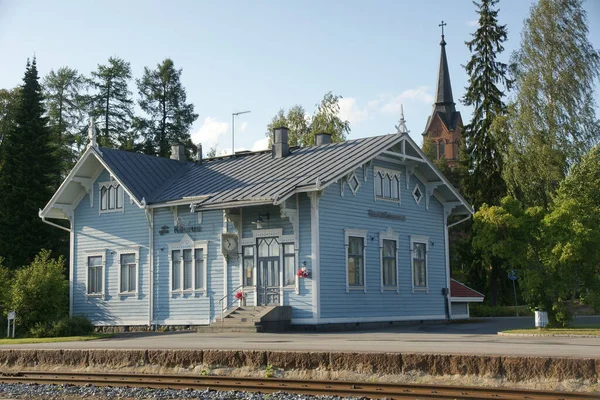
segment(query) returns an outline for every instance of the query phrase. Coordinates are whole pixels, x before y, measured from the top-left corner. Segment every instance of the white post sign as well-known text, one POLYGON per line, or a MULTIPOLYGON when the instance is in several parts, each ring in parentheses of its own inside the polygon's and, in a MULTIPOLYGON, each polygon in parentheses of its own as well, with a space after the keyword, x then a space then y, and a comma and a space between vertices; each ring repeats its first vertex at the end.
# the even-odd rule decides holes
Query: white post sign
POLYGON ((10 336, 11 326, 11 321, 12 323, 12 336, 14 339, 15 335, 15 326, 16 312, 12 310, 8 311, 7 320, 8 318, 7 336, 8 338, 12 337, 10 336))

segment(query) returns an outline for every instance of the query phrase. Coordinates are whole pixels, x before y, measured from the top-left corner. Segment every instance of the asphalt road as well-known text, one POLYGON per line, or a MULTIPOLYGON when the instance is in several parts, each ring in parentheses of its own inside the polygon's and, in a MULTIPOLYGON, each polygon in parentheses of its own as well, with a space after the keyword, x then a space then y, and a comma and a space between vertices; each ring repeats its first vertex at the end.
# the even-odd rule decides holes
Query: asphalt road
MULTIPOLYGON (((504 355, 529 356, 554 356, 584 358, 600 358, 600 338, 552 337, 514 337, 497 335, 497 331, 533 326, 533 316, 519 318, 490 318, 471 322, 446 325, 417 325, 378 330, 321 333, 313 332, 297 332, 276 334, 254 333, 200 333, 190 332, 121 334, 113 338, 84 342, 71 342, 25 345, 1 345, 0 349, 17 348, 104 349, 203 349, 268 350, 367 352, 399 352, 451 354, 504 355)), ((600 324, 600 317, 578 317, 575 324, 600 324)))

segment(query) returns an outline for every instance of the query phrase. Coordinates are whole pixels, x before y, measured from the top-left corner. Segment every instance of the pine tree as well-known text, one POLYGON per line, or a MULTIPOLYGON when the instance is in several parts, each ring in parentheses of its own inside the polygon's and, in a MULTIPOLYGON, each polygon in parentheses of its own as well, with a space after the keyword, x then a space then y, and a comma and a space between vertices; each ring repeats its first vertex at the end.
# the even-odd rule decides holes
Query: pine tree
POLYGON ((20 88, 18 87, 11 90, 1 89, 0 92, 0 176, 2 173, 2 167, 3 163, 2 158, 2 146, 5 138, 13 127, 15 122, 16 113, 18 102, 20 99, 20 88))
POLYGON ((98 141, 101 146, 110 147, 130 148, 137 138, 137 134, 132 132, 133 106, 132 94, 128 88, 128 83, 132 78, 130 64, 119 58, 110 57, 107 65, 98 65, 98 70, 91 73, 90 86, 97 91, 91 96, 90 101, 91 115, 95 117, 101 126, 101 130, 98 141))
POLYGON ((31 63, 28 61, 18 104, 15 114, 15 123, 4 140, 2 148, 2 157, 5 161, 0 179, 0 252, 0 256, 5 258, 5 265, 12 270, 30 263, 42 247, 56 252, 66 235, 42 222, 38 216, 38 210, 44 207, 56 188, 55 184, 59 173, 59 162, 56 158, 55 148, 45 114, 42 92, 35 59, 31 63))
POLYGON ((83 97, 81 93, 85 80, 77 71, 68 67, 61 67, 56 71, 52 70, 43 80, 45 103, 47 109, 50 129, 58 146, 58 157, 61 161, 61 173, 62 177, 66 176, 76 161, 78 157, 84 141, 81 137, 81 129, 84 124, 83 97))
POLYGON ((510 142, 505 177, 510 193, 517 197, 524 205, 538 205, 546 208, 550 205, 552 197, 571 166, 579 160, 600 138, 600 124, 595 114, 594 87, 600 75, 600 53, 592 47, 588 39, 587 17, 580 0, 541 0, 534 5, 522 31, 521 47, 512 57, 517 92, 509 116, 510 142))
POLYGON ((153 70, 145 67, 143 77, 137 81, 140 98, 138 103, 143 111, 149 116, 145 119, 140 119, 139 123, 143 130, 143 134, 147 152, 152 148, 152 154, 156 154, 161 157, 167 157, 171 154, 171 142, 180 142, 185 144, 188 151, 195 153, 195 145, 191 142, 189 130, 199 114, 194 113, 194 105, 186 102, 186 92, 181 83, 180 79, 182 71, 175 68, 172 60, 166 59, 153 70))
POLYGON ((502 177, 503 165, 503 149, 505 142, 500 133, 492 129, 494 120, 497 116, 505 114, 506 106, 503 101, 504 93, 499 86, 506 88, 510 86, 506 64, 498 61, 496 56, 504 50, 503 44, 507 39, 506 25, 498 25, 498 9, 493 9, 499 0, 482 0, 481 3, 474 3, 477 7, 479 16, 478 27, 471 41, 465 42, 472 55, 465 68, 469 76, 469 85, 463 98, 463 104, 474 107, 472 121, 464 128, 463 136, 466 143, 467 153, 470 157, 469 166, 472 172, 468 177, 464 189, 477 209, 483 204, 496 205, 506 193, 506 186, 502 177))

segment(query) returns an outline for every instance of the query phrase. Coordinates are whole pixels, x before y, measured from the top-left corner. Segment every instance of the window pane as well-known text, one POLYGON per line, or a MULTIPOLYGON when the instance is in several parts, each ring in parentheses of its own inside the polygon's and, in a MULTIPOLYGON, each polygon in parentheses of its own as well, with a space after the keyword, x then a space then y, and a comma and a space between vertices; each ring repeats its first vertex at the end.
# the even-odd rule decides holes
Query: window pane
POLYGON ((442 139, 439 144, 439 158, 445 158, 445 143, 442 139))
POLYGON ((101 206, 101 210, 106 210, 107 208, 107 189, 104 187, 102 187, 100 191, 101 206))
POLYGON ((386 257, 395 257, 395 249, 396 245, 394 240, 383 240, 383 256, 386 257))
POLYGON ((123 193, 122 189, 119 184, 115 191, 116 193, 115 197, 116 207, 117 209, 121 209, 123 205, 122 206, 122 201, 121 201, 123 193))
POLYGON ((357 255, 357 254, 362 256, 363 252, 363 238, 357 237, 350 237, 349 240, 349 254, 357 255))
POLYGON ((383 271, 384 285, 387 286, 396 286, 396 264, 395 259, 389 258, 384 259, 384 267, 383 271))
POLYGON ((375 188, 376 196, 382 196, 382 178, 380 173, 378 172, 375 176, 374 178, 375 182, 375 188))
POLYGON ((290 255, 288 254, 294 254, 295 250, 294 248, 294 244, 284 244, 284 254, 290 255))
POLYGON ((195 266, 195 289, 203 289, 204 287, 204 273, 203 275, 204 267, 204 261, 202 260, 197 260, 195 266))
POLYGON ((102 265, 102 257, 100 256, 91 256, 93 257, 88 257, 88 265, 91 266, 98 266, 102 265))
POLYGON ((180 257, 180 250, 176 250, 172 252, 172 290, 179 290, 181 287, 181 275, 180 266, 181 262, 180 257))
POLYGON ((253 256, 253 246, 244 246, 243 249, 243 256, 245 257, 249 256, 253 256))
POLYGON ((115 188, 111 186, 108 190, 108 209, 111 210, 115 208, 115 188))
POLYGON ((258 252, 258 256, 261 257, 268 257, 269 255, 269 247, 268 243, 264 240, 259 240, 258 252))
POLYGON ((129 280, 128 265, 121 265, 121 279, 120 292, 124 292, 128 291, 129 287, 128 278, 129 280))
POLYGON ((285 266, 284 275, 284 285, 294 285, 295 283, 295 258, 292 254, 292 256, 286 256, 284 259, 285 266))
POLYGON ((272 239, 272 240, 270 243, 270 256, 279 256, 280 252, 279 248, 279 244, 276 239, 272 239))
POLYGON ((95 273, 94 271, 95 279, 95 287, 94 292, 97 293, 102 293, 103 287, 103 272, 102 267, 94 267, 95 273))
POLYGON ((397 177, 393 177, 391 181, 391 198, 396 199, 400 198, 399 197, 399 192, 398 187, 399 189, 399 183, 397 179, 397 177))
POLYGON ((253 281, 253 276, 254 260, 255 259, 246 257, 243 261, 244 273, 244 285, 247 286, 251 286, 254 284, 253 281))
POLYGON ((184 266, 184 278, 183 289, 185 290, 192 289, 192 249, 187 249, 183 250, 184 266))
POLYGON ((135 264, 135 254, 133 253, 129 253, 131 254, 122 254, 121 257, 121 265, 131 264, 135 264))
POLYGON ((355 280, 355 258, 353 257, 349 257, 348 260, 348 281, 349 285, 355 285, 357 284, 355 280))
POLYGON ((96 291, 96 277, 95 273, 94 268, 89 268, 88 271, 88 293, 95 293, 96 291))
POLYGON ((137 289, 137 269, 135 264, 131 264, 133 265, 129 265, 129 285, 128 290, 131 291, 136 291, 137 289))
POLYGON ((389 198, 390 197, 391 185, 391 179, 387 174, 384 176, 383 185, 383 197, 389 198))
POLYGON ((360 257, 355 257, 355 271, 354 269, 355 275, 355 279, 356 285, 362 286, 364 284, 363 279, 363 258, 362 256, 360 257))

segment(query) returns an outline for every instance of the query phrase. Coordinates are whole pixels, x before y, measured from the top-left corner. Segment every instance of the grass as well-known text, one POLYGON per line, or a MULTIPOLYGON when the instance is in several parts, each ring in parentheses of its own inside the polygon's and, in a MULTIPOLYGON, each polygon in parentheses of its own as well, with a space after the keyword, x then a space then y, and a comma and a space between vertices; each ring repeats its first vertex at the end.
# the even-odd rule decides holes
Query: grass
POLYGON ((113 336, 113 334, 95 334, 87 336, 58 337, 44 338, 19 338, 9 339, 5 338, 0 340, 0 345, 17 344, 25 344, 48 343, 62 342, 79 341, 85 341, 101 339, 109 338, 113 336))
POLYGON ((592 324, 588 325, 574 325, 569 327, 559 328, 547 328, 537 329, 539 328, 524 329, 506 330, 505 333, 529 334, 554 335, 579 335, 596 336, 600 337, 600 324, 592 324))

